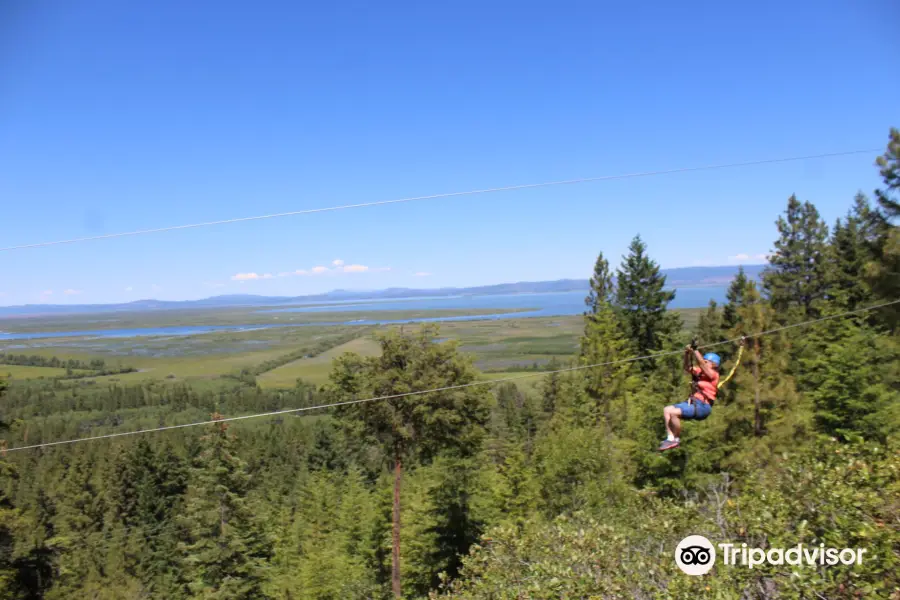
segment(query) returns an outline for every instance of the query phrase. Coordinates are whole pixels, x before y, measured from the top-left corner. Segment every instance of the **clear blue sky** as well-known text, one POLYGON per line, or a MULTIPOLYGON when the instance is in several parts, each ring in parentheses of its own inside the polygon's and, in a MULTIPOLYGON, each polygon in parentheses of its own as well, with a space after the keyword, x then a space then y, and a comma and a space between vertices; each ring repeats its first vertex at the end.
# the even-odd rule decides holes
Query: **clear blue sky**
MULTIPOLYGON (((505 185, 884 146, 889 127, 900 125, 898 5, 890 0, 770 2, 531 2, 525 1, 383 2, 8 0, 0 4, 0 246, 317 207, 505 185)), ((224 293, 305 294, 338 288, 435 287, 588 276, 599 250, 617 264, 633 234, 640 233, 662 267, 732 264, 770 251, 775 234, 774 222, 792 192, 816 204, 828 222, 845 213, 858 189, 868 193, 879 184, 872 154, 810 162, 628 180, 388 206, 2 253, 0 259, 0 304, 112 302, 142 298, 185 299, 224 293), (329 268, 324 274, 278 276, 318 266, 329 268)))

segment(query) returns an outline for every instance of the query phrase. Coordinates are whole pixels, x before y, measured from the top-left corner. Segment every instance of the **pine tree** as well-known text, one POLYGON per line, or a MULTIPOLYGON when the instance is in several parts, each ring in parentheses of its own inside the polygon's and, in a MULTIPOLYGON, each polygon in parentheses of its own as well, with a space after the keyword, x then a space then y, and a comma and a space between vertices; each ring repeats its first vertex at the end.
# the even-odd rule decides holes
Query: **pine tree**
POLYGON ((54 499, 57 511, 55 527, 56 537, 47 541, 48 546, 60 549, 59 576, 53 591, 60 597, 72 597, 82 594, 87 586, 96 585, 101 576, 105 554, 101 534, 104 527, 105 497, 98 484, 103 480, 94 471, 101 464, 87 453, 76 449, 71 451, 71 455, 66 457, 70 462, 65 469, 65 477, 54 499))
POLYGON ((744 295, 746 291, 749 281, 742 266, 739 266, 738 272, 730 284, 726 294, 727 302, 723 309, 721 325, 726 331, 732 329, 737 325, 739 318, 738 313, 738 309, 743 303, 744 295))
MULTIPOLYGON (((792 378, 786 373, 788 362, 785 339, 782 334, 748 338, 741 359, 732 379, 722 388, 714 412, 717 416, 703 425, 707 429, 705 447, 698 450, 703 456, 705 472, 714 473, 725 470, 737 475, 766 463, 774 453, 787 449, 801 436, 809 415, 807 408, 795 391, 792 378)), ((730 339, 753 334, 772 328, 776 316, 770 305, 762 299, 754 281, 749 281, 745 287, 736 316, 737 324, 725 334, 730 339)), ((722 373, 730 371, 732 363, 724 362, 722 373)))
POLYGON ((695 337, 703 344, 710 344, 719 342, 724 340, 723 313, 718 310, 718 306, 715 300, 710 300, 706 312, 700 316, 695 332, 695 337))
POLYGON ((877 158, 876 163, 880 169, 885 188, 876 192, 876 197, 885 217, 889 220, 900 216, 900 200, 893 196, 900 190, 900 129, 891 128, 889 136, 889 142, 885 153, 877 158))
POLYGON ((367 572, 366 563, 370 549, 365 544, 366 530, 374 520, 374 506, 358 470, 351 468, 348 472, 324 470, 312 473, 307 481, 296 490, 297 501, 296 518, 290 538, 299 553, 295 564, 287 575, 289 581, 287 597, 318 599, 322 600, 357 597, 372 597, 374 593, 372 572, 367 572))
POLYGON ((327 393, 337 402, 373 397, 385 398, 380 401, 347 405, 337 412, 357 440, 377 443, 392 463, 394 476, 392 522, 392 591, 396 598, 402 595, 400 562, 401 514, 401 488, 403 465, 408 459, 430 460, 440 454, 449 452, 464 458, 473 454, 480 446, 489 415, 487 391, 483 388, 471 387, 411 396, 395 396, 417 391, 471 384, 478 375, 468 360, 459 354, 455 342, 436 343, 439 328, 428 324, 416 334, 390 332, 380 337, 381 356, 364 358, 354 354, 346 354, 334 361, 327 393))
POLYGON ((585 300, 587 307, 586 315, 596 314, 607 307, 613 302, 614 296, 614 290, 609 265, 601 252, 597 258, 595 264, 593 274, 590 280, 590 291, 585 300))
MULTIPOLYGON (((665 291, 666 277, 660 273, 659 265, 646 255, 646 246, 638 234, 633 240, 629 248, 629 252, 617 273, 616 307, 624 326, 626 334, 638 355, 647 355, 660 351, 665 341, 675 335, 681 327, 680 317, 667 311, 668 304, 675 298, 675 291, 665 291)), ((640 362, 642 371, 649 372, 655 368, 655 361, 648 360, 640 362)))
POLYGON ((185 541, 181 544, 180 553, 184 558, 184 572, 187 588, 193 598, 224 600, 250 600, 263 598, 264 566, 270 555, 270 545, 255 518, 247 497, 250 486, 247 468, 236 452, 236 441, 223 422, 202 438, 200 453, 192 469, 184 518, 180 521, 185 529, 185 541))
POLYGON ((831 235, 829 259, 832 265, 829 293, 833 300, 834 310, 852 310, 871 302, 871 293, 865 279, 865 266, 872 260, 871 245, 873 241, 868 231, 871 220, 871 207, 863 194, 857 194, 853 210, 849 212, 844 220, 838 219, 831 235))
POLYGON ((113 524, 125 527, 127 534, 124 551, 128 574, 138 578, 149 592, 172 596, 172 587, 178 565, 175 560, 175 523, 187 486, 187 470, 169 445, 157 454, 146 438, 142 438, 123 455, 113 471, 114 477, 108 486, 113 490, 112 494, 110 519, 113 524))
POLYGON ((881 336, 860 318, 834 319, 821 324, 808 334, 804 342, 808 349, 801 357, 803 369, 798 383, 811 395, 815 408, 815 421, 817 428, 824 433, 845 440, 869 439, 883 444, 900 430, 900 407, 897 403, 898 370, 896 366, 900 360, 900 346, 893 336, 881 336))
POLYGON ((598 424, 602 418, 609 423, 612 411, 621 414, 623 420, 627 415, 627 397, 631 365, 623 363, 609 364, 627 357, 629 346, 612 303, 614 292, 608 265, 601 252, 596 262, 591 283, 591 295, 587 298, 588 308, 584 316, 584 333, 581 339, 580 365, 601 365, 586 370, 584 374, 585 386, 591 401, 584 417, 594 424, 598 424))
POLYGON ((807 201, 801 204, 793 194, 789 199, 785 214, 776 221, 780 237, 775 242, 775 250, 770 257, 770 264, 763 272, 763 287, 773 307, 782 321, 816 318, 820 315, 822 304, 826 299, 829 279, 828 251, 827 247, 828 227, 820 218, 816 207, 807 201))
MULTIPOLYGON (((0 490, 0 598, 15 598, 15 592, 17 575, 14 557, 15 542, 14 533, 19 517, 18 513, 15 509, 11 500, 3 490, 4 485, 0 490)), ((0 477, 4 480, 18 476, 17 471, 7 461, 0 459, 0 477)), ((6 380, 0 377, 0 402, 2 400, 7 388, 6 380)), ((0 421, 0 431, 8 430, 7 423, 0 421)))
MULTIPOLYGON (((894 224, 900 215, 900 197, 897 192, 900 188, 900 130, 892 127, 887 151, 876 160, 884 183, 884 188, 875 191, 880 209, 872 213, 876 237, 873 247, 873 259, 866 269, 866 279, 877 297, 883 301, 891 301, 900 297, 900 229, 894 224)), ((881 309, 876 317, 894 331, 900 323, 900 308, 895 305, 881 309)))

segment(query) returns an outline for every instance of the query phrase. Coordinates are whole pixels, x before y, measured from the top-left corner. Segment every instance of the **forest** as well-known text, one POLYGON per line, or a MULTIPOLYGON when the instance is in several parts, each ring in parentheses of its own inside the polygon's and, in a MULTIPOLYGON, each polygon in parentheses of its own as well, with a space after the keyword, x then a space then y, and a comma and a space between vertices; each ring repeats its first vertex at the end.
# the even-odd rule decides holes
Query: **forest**
MULTIPOLYGON (((848 198, 848 212, 834 223, 826 223, 812 202, 792 195, 775 222, 773 250, 759 282, 741 273, 731 282, 726 304, 711 303, 695 328, 687 329, 669 305, 674 295, 639 235, 615 271, 601 252, 594 265, 578 354, 553 365, 532 388, 510 380, 482 385, 472 359, 431 325, 379 332, 380 355, 345 354, 334 360, 325 386, 299 381, 293 389, 262 389, 253 377, 281 362, 202 386, 163 381, 97 385, 69 377, 0 383, 3 448, 0 471, 0 599, 406 599, 818 598, 900 598, 900 304, 884 305, 900 298, 900 131, 892 128, 885 153, 876 161, 883 183, 873 194, 848 198), (805 545, 868 549, 861 565, 737 568, 718 565, 705 577, 689 577, 679 572, 673 557, 678 541, 692 534, 764 549, 805 545), (690 381, 681 369, 681 350, 694 338, 717 347, 726 373, 735 364, 740 336, 748 337, 736 374, 722 389, 709 419, 685 423, 680 449, 656 452, 664 433, 662 407, 686 399, 690 381), (144 434, 17 450, 42 443, 333 403, 341 406, 144 434)), ((15 364, 119 372, 102 361, 85 363, 24 356, 5 356, 15 364)), ((320 353, 337 342, 297 350, 297 356, 320 353)))

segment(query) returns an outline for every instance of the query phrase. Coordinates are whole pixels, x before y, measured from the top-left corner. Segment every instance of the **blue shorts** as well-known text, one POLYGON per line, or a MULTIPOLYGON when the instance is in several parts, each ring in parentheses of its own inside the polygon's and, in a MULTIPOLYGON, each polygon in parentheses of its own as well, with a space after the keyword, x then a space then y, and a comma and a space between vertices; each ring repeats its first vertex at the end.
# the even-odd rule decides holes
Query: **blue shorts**
POLYGON ((681 410, 681 415, 683 419, 690 420, 705 420, 711 413, 711 405, 709 404, 695 399, 690 404, 686 401, 673 405, 681 410))

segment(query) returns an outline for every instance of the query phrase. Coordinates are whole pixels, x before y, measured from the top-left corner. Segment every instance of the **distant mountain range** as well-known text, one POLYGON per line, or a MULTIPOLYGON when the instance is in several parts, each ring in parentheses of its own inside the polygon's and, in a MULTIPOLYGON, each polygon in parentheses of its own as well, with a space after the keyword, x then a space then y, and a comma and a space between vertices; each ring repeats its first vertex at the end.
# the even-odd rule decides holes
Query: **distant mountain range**
MULTIPOLYGON (((162 310, 216 308, 317 303, 326 302, 468 295, 485 295, 562 292, 588 290, 589 279, 564 279, 554 281, 508 283, 464 288, 439 288, 433 289, 391 288, 374 291, 360 291, 336 290, 322 294, 290 297, 241 294, 217 296, 199 300, 175 301, 145 300, 116 304, 60 305, 40 304, 0 307, 0 317, 33 316, 122 312, 141 312, 162 310)), ((728 285, 738 271, 738 266, 716 266, 712 267, 690 267, 661 270, 667 278, 667 287, 679 288, 728 285)), ((745 274, 752 279, 758 279, 765 265, 744 265, 745 274)))

